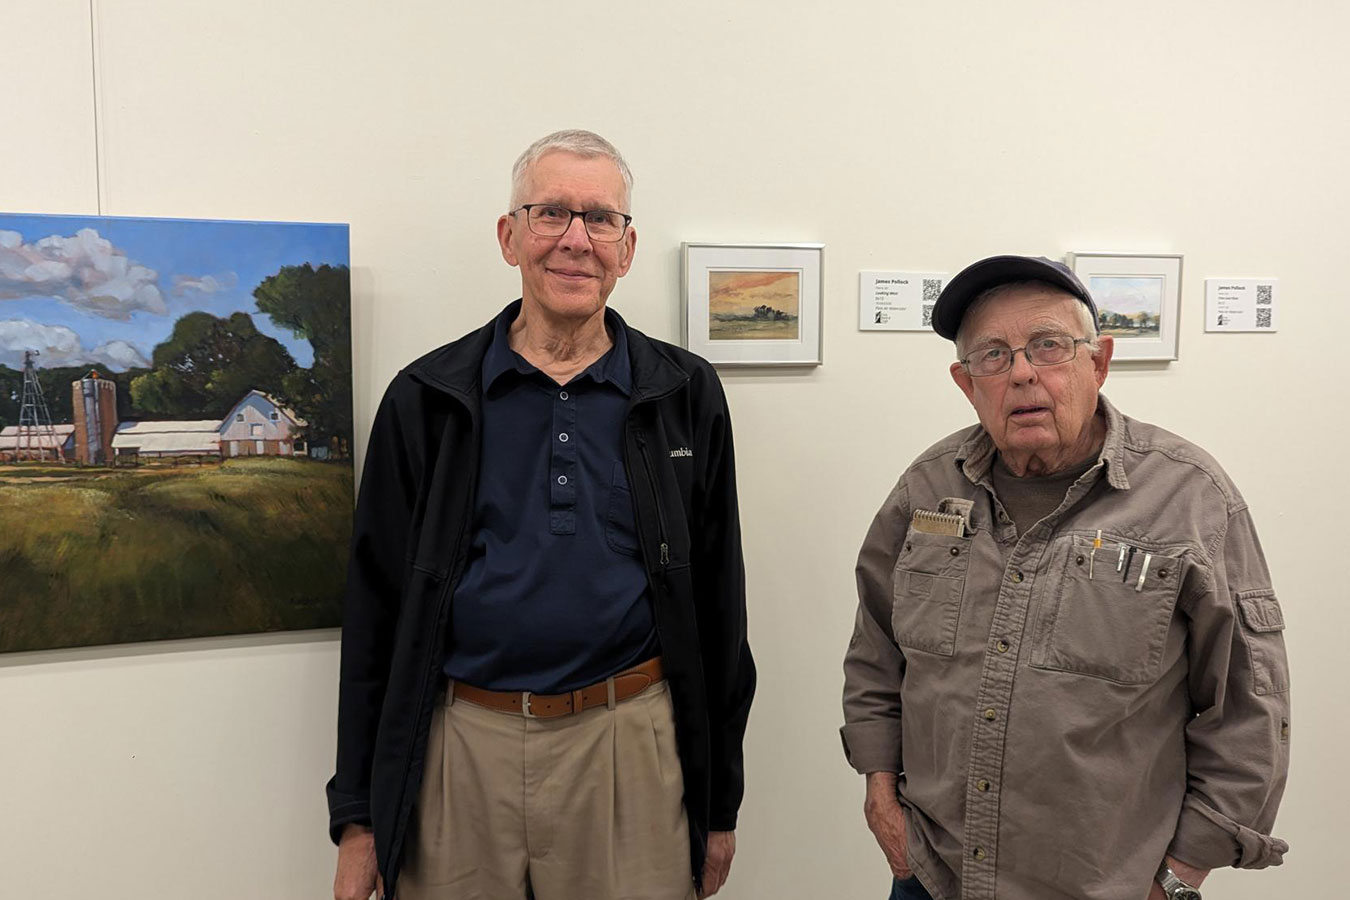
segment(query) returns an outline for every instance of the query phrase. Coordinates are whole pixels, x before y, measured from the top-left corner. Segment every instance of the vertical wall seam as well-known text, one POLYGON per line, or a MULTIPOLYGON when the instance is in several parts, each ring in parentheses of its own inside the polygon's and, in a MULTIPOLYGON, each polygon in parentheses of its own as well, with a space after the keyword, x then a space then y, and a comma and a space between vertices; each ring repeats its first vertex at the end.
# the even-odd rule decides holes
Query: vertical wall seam
POLYGON ((91 83, 93 106, 94 157, 97 215, 104 215, 104 183, 102 133, 100 58, 97 36, 95 0, 88 0, 91 68, 91 83))

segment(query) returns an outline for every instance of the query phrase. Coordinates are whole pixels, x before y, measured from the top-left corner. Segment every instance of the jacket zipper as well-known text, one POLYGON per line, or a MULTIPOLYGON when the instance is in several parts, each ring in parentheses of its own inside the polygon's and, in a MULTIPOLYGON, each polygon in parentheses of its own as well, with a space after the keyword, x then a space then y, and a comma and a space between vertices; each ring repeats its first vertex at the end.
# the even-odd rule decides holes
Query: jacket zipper
POLYGON ((653 493, 658 518, 659 562, 663 570, 669 563, 669 546, 667 538, 668 531, 664 509, 658 484, 650 458, 645 438, 641 430, 637 430, 635 434, 644 465, 653 493))

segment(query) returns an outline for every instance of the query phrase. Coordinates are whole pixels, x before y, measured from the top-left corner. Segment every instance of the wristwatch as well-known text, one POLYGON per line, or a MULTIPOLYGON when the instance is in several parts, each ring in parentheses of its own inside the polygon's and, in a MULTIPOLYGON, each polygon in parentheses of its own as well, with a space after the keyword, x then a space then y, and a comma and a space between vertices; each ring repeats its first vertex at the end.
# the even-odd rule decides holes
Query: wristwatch
POLYGON ((1167 900, 1201 900, 1201 894, 1199 890, 1180 879, 1165 860, 1157 872, 1156 879, 1162 888, 1167 900))

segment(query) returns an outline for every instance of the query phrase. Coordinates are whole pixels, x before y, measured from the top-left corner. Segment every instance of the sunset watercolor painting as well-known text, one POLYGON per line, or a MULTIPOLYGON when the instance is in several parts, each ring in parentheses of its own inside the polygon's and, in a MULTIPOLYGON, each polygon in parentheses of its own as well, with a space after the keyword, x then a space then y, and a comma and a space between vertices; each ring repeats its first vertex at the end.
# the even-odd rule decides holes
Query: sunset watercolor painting
POLYGON ((728 270, 709 271, 709 340, 800 340, 800 307, 801 273, 796 270, 762 271, 728 270))

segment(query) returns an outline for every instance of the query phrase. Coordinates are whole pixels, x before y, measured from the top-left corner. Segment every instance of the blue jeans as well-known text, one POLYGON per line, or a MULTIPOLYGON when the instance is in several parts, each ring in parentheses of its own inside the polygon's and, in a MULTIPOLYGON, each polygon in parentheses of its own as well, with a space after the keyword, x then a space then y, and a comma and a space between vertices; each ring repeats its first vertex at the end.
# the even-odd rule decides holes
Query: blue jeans
POLYGON ((889 900, 931 900, 931 897, 916 876, 903 881, 894 880, 889 900))

